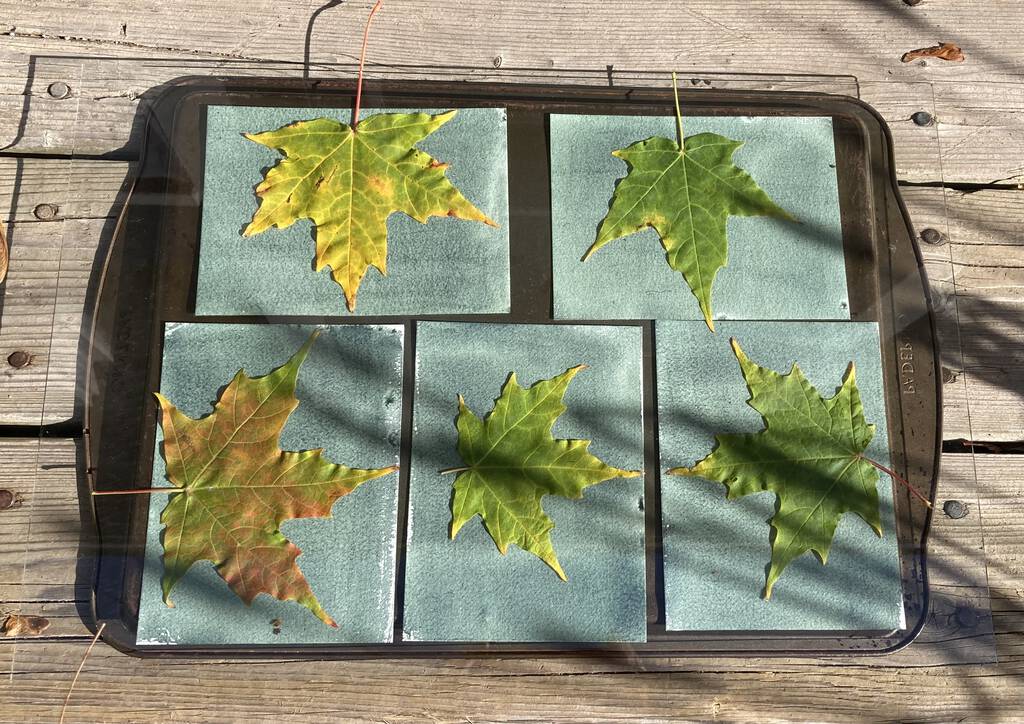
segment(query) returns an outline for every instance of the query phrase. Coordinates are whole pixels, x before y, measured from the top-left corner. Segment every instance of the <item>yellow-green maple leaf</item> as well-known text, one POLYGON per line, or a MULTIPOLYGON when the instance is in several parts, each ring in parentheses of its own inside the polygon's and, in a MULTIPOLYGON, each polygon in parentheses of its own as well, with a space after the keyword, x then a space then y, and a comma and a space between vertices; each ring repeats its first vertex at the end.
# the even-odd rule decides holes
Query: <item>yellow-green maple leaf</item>
POLYGON ((590 440, 557 440, 550 434, 555 421, 567 409, 562 400, 570 382, 586 366, 580 365, 550 379, 540 380, 527 389, 521 388, 513 372, 503 387, 492 411, 482 421, 469 409, 460 394, 457 421, 459 454, 467 466, 455 479, 450 534, 453 539, 466 522, 478 514, 501 554, 505 554, 511 542, 535 555, 549 565, 563 581, 567 578, 555 554, 550 534, 555 525, 542 509, 541 500, 544 495, 557 495, 572 499, 581 498, 586 487, 614 478, 638 477, 640 472, 622 470, 607 465, 588 451, 590 440))
POLYGON ((414 145, 456 116, 454 110, 440 114, 377 114, 360 121, 356 130, 337 120, 321 118, 293 123, 273 131, 244 135, 251 140, 284 153, 286 157, 271 168, 255 190, 262 202, 243 234, 250 237, 274 226, 284 229, 301 218, 310 218, 316 227, 315 270, 330 267, 332 278, 342 287, 349 311, 355 310, 358 288, 370 265, 386 275, 387 239, 387 220, 391 213, 399 211, 424 224, 431 216, 448 216, 497 225, 464 197, 446 176, 447 164, 440 163, 414 145))

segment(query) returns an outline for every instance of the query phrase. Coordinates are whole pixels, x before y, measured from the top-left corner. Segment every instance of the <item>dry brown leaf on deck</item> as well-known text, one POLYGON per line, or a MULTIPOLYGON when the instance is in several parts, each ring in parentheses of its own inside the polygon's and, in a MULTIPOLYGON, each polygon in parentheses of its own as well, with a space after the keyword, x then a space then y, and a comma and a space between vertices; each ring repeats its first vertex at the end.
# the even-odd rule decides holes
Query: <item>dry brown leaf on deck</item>
POLYGON ((49 620, 45 618, 37 616, 24 616, 16 614, 10 614, 0 627, 0 636, 7 637, 32 636, 39 635, 49 628, 50 624, 49 620))
POLYGON ((0 283, 2 283, 6 277, 9 264, 9 256, 6 238, 5 235, 2 224, 0 224, 0 283))
POLYGON ((965 56, 960 47, 951 43, 943 43, 939 45, 913 50, 906 53, 902 56, 901 61, 907 63, 920 58, 935 58, 947 61, 958 62, 964 62, 965 56))

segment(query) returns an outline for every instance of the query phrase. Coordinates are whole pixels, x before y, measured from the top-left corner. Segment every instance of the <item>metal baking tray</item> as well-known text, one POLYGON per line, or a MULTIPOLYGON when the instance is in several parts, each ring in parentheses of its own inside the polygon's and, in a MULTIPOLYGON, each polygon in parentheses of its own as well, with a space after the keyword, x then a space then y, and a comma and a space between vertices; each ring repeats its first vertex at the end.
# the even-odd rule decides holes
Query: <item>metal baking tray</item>
MULTIPOLYGON (((93 589, 94 615, 107 644, 141 657, 178 655, 338 657, 601 655, 631 659, 720 655, 761 656, 887 653, 909 644, 922 628, 928 607, 926 539, 932 513, 894 485, 906 628, 887 631, 670 632, 664 629, 657 435, 651 321, 614 322, 640 326, 644 333, 644 392, 648 606, 648 642, 640 644, 495 643, 426 643, 401 641, 402 589, 411 420, 415 318, 403 317, 195 317, 194 309, 207 105, 352 107, 354 81, 206 76, 172 81, 150 108, 142 162, 102 268, 89 342, 84 433, 89 490, 126 489, 150 479, 157 416, 150 392, 158 390, 164 322, 406 323, 406 351, 397 560, 395 642, 370 645, 181 645, 136 647, 135 639, 149 498, 144 495, 90 497, 98 552, 93 589)), ((891 460, 912 484, 933 498, 940 451, 941 379, 934 321, 922 261, 895 179, 891 136, 879 114, 856 98, 813 92, 686 89, 680 94, 688 115, 829 116, 833 122, 851 319, 879 322, 891 460)), ((672 114, 672 89, 629 83, 605 87, 560 85, 386 80, 365 82, 363 107, 505 107, 508 120, 511 286, 510 314, 443 317, 450 320, 553 323, 547 113, 672 114)))

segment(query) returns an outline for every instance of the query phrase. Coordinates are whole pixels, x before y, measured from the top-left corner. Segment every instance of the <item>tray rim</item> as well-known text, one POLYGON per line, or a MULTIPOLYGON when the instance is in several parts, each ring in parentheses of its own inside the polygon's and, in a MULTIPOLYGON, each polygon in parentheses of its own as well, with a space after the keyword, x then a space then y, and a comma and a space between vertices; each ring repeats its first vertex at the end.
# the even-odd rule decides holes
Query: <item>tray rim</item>
MULTIPOLYGON (((902 649, 916 638, 927 620, 929 593, 926 561, 928 532, 933 512, 924 512, 916 568, 920 604, 915 621, 907 620, 907 627, 867 638, 864 631, 813 631, 671 632, 686 638, 674 648, 651 647, 651 643, 572 643, 568 645, 548 642, 512 643, 418 642, 395 641, 381 644, 196 645, 140 646, 123 620, 99 617, 98 580, 103 551, 102 542, 95 562, 90 602, 95 622, 105 624, 100 638, 122 652, 144 657, 195 655, 254 657, 273 655, 322 658, 394 658, 442 656, 455 658, 494 655, 517 657, 600 655, 606 657, 631 659, 652 657, 689 658, 702 656, 787 657, 882 654, 902 649), (715 643, 733 641, 762 642, 779 639, 792 640, 833 641, 834 647, 782 648, 775 650, 722 647, 715 643)), ((93 399, 99 362, 94 356, 96 338, 111 262, 133 206, 135 186, 152 158, 152 144, 160 140, 153 121, 162 113, 175 112, 183 97, 196 93, 247 90, 255 93, 280 92, 295 94, 330 92, 347 99, 355 86, 352 79, 321 79, 184 76, 164 85, 148 110, 140 161, 102 264, 88 335, 84 429, 87 490, 95 490, 96 476, 90 424, 94 416, 93 399)), ((904 231, 918 268, 932 346, 936 433, 929 498, 934 500, 941 453, 942 392, 938 344, 935 319, 923 259, 894 173, 892 135, 879 113, 858 98, 818 92, 711 89, 686 89, 679 91, 688 101, 733 103, 758 100, 776 104, 783 101, 809 104, 824 102, 844 106, 879 133, 886 168, 884 193, 898 211, 897 230, 904 231)), ((520 100, 532 93, 547 93, 564 98, 574 93, 621 95, 627 87, 559 84, 385 80, 367 81, 364 95, 371 98, 374 93, 419 92, 439 86, 451 90, 490 92, 501 99, 512 93, 520 100)), ((664 99, 665 89, 644 87, 630 90, 639 99, 655 103, 664 99)), ((343 323, 370 324, 383 320, 394 322, 403 317, 346 317, 343 323)), ((94 536, 101 542, 95 498, 88 494, 94 536)), ((603 324, 629 324, 629 320, 603 320, 603 324)), ((529 323, 535 320, 502 319, 507 323, 529 323)), ((551 320, 547 323, 581 323, 577 320, 551 320)), ((879 336, 887 334, 879 314, 879 336)), ((904 599, 909 598, 904 575, 904 599)), ((208 321, 227 321, 211 316, 208 321)))

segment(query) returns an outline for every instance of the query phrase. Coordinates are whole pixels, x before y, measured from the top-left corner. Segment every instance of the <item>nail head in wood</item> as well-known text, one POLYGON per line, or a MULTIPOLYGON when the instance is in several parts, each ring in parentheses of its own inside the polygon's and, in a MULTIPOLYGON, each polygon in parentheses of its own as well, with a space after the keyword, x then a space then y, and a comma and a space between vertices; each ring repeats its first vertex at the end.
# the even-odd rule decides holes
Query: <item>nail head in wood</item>
POLYGON ((498 55, 493 58, 492 61, 494 67, 497 68, 501 67, 503 60, 502 56, 498 55))
POLYGON ((53 204, 47 203, 39 204, 33 209, 33 215, 40 220, 50 220, 55 219, 59 211, 59 207, 53 204))
POLYGON ((950 519, 961 519, 967 516, 969 512, 968 505, 964 502, 959 500, 952 499, 944 502, 943 507, 944 512, 950 519))
POLYGON ((936 229, 932 228, 926 228, 921 231, 920 237, 923 242, 932 245, 943 245, 946 241, 946 236, 936 229))
POLYGON ((919 111, 912 114, 911 119, 917 126, 924 127, 931 126, 934 122, 934 117, 929 113, 925 111, 919 111))
POLYGON ((903 0, 904 3, 909 6, 915 6, 921 3, 924 0, 903 0))
POLYGON ((32 357, 29 353, 22 350, 18 350, 13 352, 7 357, 7 361, 10 366, 19 369, 28 366, 31 362, 32 357))
POLYGON ((47 92, 52 98, 59 99, 63 99, 68 98, 71 94, 71 88, 67 83, 60 81, 49 84, 47 92))
POLYGON ((944 384, 950 384, 955 383, 958 377, 957 373, 943 365, 942 370, 942 379, 944 384))

